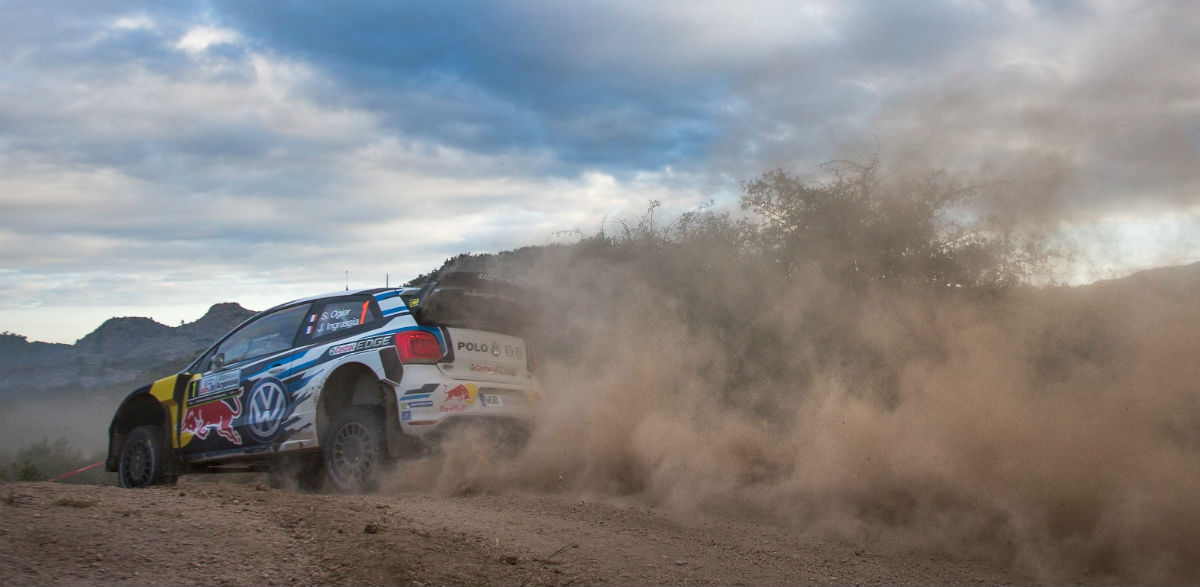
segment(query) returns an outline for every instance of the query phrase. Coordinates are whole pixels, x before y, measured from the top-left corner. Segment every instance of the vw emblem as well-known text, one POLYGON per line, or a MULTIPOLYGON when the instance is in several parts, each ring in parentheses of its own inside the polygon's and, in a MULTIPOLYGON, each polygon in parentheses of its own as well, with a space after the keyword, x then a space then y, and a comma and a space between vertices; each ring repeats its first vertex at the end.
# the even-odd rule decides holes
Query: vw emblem
POLYGON ((274 378, 265 378, 255 384, 249 396, 248 403, 249 409, 246 430, 257 442, 266 443, 275 438, 279 431, 288 407, 287 391, 281 382, 274 378))

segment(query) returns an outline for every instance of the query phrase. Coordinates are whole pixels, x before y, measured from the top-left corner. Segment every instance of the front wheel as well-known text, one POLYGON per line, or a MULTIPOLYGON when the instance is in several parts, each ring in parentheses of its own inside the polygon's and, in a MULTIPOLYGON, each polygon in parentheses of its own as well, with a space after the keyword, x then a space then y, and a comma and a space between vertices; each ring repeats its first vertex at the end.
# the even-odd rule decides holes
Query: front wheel
POLYGON ((120 486, 124 488, 144 488, 153 485, 170 483, 175 480, 166 474, 167 458, 162 426, 144 425, 133 429, 123 442, 119 455, 118 478, 120 486))
POLYGON ((383 469, 387 463, 383 415, 379 409, 365 406, 351 406, 340 412, 334 421, 324 442, 324 461, 329 482, 338 491, 356 493, 371 491, 376 487, 383 469))

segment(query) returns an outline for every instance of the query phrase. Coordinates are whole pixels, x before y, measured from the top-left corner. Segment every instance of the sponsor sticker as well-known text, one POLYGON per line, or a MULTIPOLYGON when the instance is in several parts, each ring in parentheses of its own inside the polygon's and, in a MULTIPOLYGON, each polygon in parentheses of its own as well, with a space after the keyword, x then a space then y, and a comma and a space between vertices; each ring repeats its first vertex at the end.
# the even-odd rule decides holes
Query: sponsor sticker
POLYGON ((218 436, 236 445, 242 445, 242 438, 233 428, 233 420, 242 414, 242 406, 238 397, 234 397, 216 400, 188 407, 183 419, 180 431, 184 438, 181 443, 186 445, 192 436, 202 440, 206 440, 211 431, 215 431, 218 436))
POLYGON ((225 392, 236 391, 239 387, 241 370, 232 370, 203 376, 194 389, 193 393, 189 394, 189 403, 202 401, 223 395, 231 395, 225 392))
POLYGON ((514 376, 518 374, 514 368, 501 365, 492 365, 484 363, 474 363, 470 366, 472 371, 483 373, 493 373, 510 376, 514 376))
POLYGON ((346 343, 344 344, 338 345, 331 347, 328 353, 330 356, 334 356, 354 351, 355 343, 346 343))
POLYGON ((440 412, 458 412, 465 411, 469 405, 473 405, 478 394, 478 388, 472 384, 459 384, 453 388, 449 389, 444 392, 444 398, 439 408, 440 412))
POLYGON ((351 352, 380 348, 393 345, 393 340, 391 336, 380 336, 371 338, 358 340, 352 343, 348 343, 336 345, 330 348, 328 352, 328 356, 335 356, 351 352))

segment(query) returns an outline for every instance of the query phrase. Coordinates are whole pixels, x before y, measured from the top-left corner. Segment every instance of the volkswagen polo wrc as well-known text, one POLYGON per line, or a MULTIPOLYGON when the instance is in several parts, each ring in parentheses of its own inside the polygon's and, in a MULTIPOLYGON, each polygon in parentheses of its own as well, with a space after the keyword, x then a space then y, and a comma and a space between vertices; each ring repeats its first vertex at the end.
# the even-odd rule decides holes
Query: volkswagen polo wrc
POLYGON ((183 473, 266 470, 274 483, 293 477, 302 489, 315 490, 327 482, 340 491, 370 490, 388 461, 428 449, 451 428, 478 427, 488 430, 498 449, 524 438, 541 386, 532 369, 532 354, 519 330, 527 306, 524 290, 511 281, 479 273, 450 273, 422 288, 389 288, 342 292, 288 302, 252 316, 214 344, 182 372, 154 382, 131 393, 119 407, 110 425, 107 470, 117 472, 122 487, 139 487, 172 482, 183 473))

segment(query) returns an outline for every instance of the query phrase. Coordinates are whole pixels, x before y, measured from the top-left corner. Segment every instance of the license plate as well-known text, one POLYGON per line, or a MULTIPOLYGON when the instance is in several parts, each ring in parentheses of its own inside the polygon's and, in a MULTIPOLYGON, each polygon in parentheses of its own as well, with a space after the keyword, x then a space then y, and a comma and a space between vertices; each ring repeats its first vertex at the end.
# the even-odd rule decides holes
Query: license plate
POLYGON ((525 398, 517 395, 503 394, 481 394, 482 399, 485 406, 518 407, 523 407, 527 405, 525 398))

